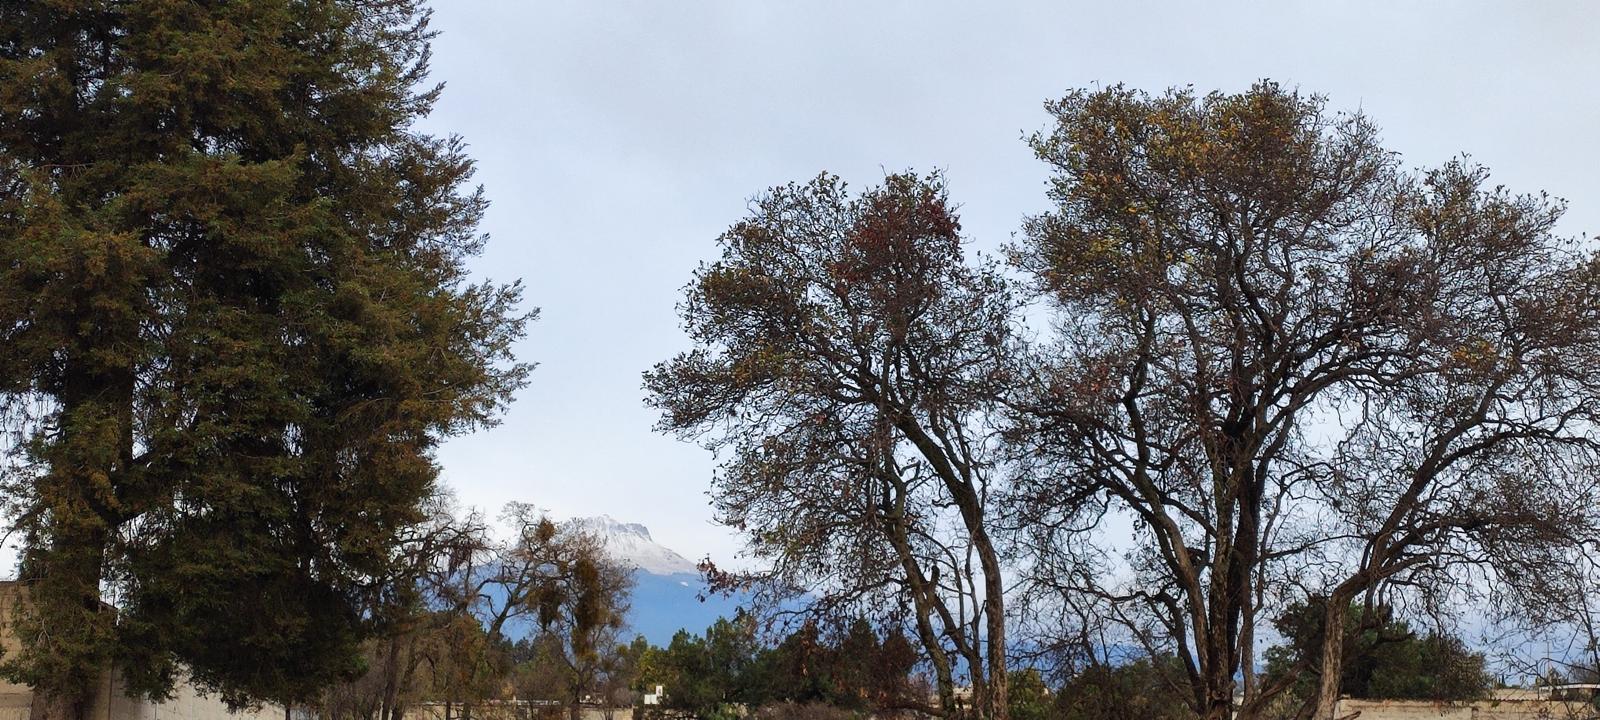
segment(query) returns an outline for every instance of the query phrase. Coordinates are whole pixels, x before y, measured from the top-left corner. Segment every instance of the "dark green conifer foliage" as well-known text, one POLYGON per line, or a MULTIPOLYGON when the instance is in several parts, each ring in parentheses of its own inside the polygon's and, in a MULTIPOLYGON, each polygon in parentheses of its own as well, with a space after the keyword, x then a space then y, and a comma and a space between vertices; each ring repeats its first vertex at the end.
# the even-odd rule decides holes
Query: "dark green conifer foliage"
MULTIPOLYGON (((1461 702, 1483 698, 1494 685, 1483 654, 1471 651, 1461 638, 1436 629, 1419 631, 1395 615, 1393 608, 1378 603, 1370 607, 1352 602, 1344 624, 1344 658, 1339 684, 1339 694, 1360 698, 1428 700, 1438 702, 1461 702)), ((1314 704, 1319 679, 1317 673, 1304 671, 1318 658, 1327 639, 1323 625, 1327 598, 1316 595, 1290 605, 1273 624, 1284 641, 1265 652, 1267 675, 1291 678, 1287 691, 1295 703, 1314 704)))
POLYGON ((136 691, 161 696, 180 665, 231 701, 306 699, 319 685, 358 670, 358 642, 371 630, 396 530, 413 521, 437 474, 431 453, 442 437, 489 422, 528 372, 509 355, 528 318, 516 309, 520 286, 469 283, 464 264, 485 240, 476 228, 485 204, 460 140, 423 134, 415 128, 439 90, 424 84, 428 57, 427 12, 414 0, 12 0, 0 14, 0 413, 3 426, 5 496, 24 546, 21 573, 35 602, 16 627, 27 647, 4 660, 5 675, 35 685, 51 702, 50 718, 81 714, 79 690, 108 662, 118 663, 136 691))

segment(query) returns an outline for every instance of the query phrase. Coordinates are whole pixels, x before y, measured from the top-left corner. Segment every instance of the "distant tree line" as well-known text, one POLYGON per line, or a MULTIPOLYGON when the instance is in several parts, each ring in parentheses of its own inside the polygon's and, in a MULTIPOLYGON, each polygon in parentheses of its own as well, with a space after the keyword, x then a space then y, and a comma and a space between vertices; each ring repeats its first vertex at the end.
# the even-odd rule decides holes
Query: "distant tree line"
POLYGON ((392 631, 365 644, 365 672, 333 686, 308 707, 329 720, 397 720, 426 706, 445 719, 575 716, 581 707, 634 708, 644 716, 731 718, 764 709, 770 712, 825 709, 843 716, 927 712, 931 690, 919 667, 921 654, 897 627, 880 630, 863 618, 828 629, 810 621, 774 642, 748 614, 720 619, 701 634, 679 631, 665 648, 651 645, 641 637, 622 642, 622 617, 629 605, 630 570, 604 555, 593 538, 572 527, 559 527, 523 506, 511 506, 505 518, 522 532, 508 543, 486 542, 479 517, 445 513, 426 540, 419 536, 416 550, 435 560, 415 564, 413 605, 390 619, 392 631), (642 695, 659 691, 659 703, 643 706, 642 695))
MULTIPOLYGON (((520 532, 508 542, 488 541, 479 516, 452 514, 444 503, 430 533, 418 536, 417 552, 435 560, 416 564, 414 605, 384 638, 367 643, 365 673, 334 686, 310 707, 329 720, 397 720, 425 705, 445 720, 575 717, 581 707, 631 710, 635 720, 763 718, 821 720, 873 717, 925 717, 941 713, 935 675, 902 623, 807 618, 785 633, 774 633, 748 612, 718 620, 698 635, 681 629, 664 648, 637 636, 625 643, 622 616, 630 605, 628 569, 605 556, 593 539, 574 527, 559 527, 524 505, 512 505, 504 518, 520 532)), ((1483 657, 1448 632, 1415 630, 1389 607, 1352 605, 1345 616, 1341 694, 1361 698, 1461 701, 1483 698, 1493 685, 1483 657)), ((1020 720, 1108 720, 1189 717, 1178 657, 1129 651, 1112 661, 1075 664, 1076 656, 1035 655, 1027 668, 1009 670, 1007 714, 1020 720)), ((1292 605, 1273 625, 1283 640, 1265 652, 1264 677, 1289 686, 1263 717, 1289 720, 1318 695, 1320 683, 1297 667, 1323 653, 1322 598, 1292 605)), ((975 711, 969 686, 958 689, 957 713, 975 711)))
POLYGON ((699 636, 680 630, 666 648, 647 647, 636 681, 636 690, 653 691, 658 684, 666 693, 659 707, 639 706, 643 715, 685 715, 700 718, 730 718, 776 706, 823 706, 854 714, 884 715, 927 708, 930 690, 917 671, 919 653, 898 629, 881 633, 861 618, 826 633, 816 623, 808 623, 772 644, 764 643, 753 618, 744 614, 719 620, 699 636))

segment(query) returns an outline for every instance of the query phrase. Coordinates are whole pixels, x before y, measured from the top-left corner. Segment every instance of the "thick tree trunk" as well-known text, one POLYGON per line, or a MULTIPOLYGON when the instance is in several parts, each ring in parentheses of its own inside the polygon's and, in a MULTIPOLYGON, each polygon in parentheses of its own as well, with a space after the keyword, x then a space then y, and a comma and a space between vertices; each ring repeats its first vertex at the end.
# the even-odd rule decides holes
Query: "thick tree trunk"
POLYGON ((35 621, 41 624, 27 639, 33 652, 51 656, 58 668, 34 691, 29 720, 85 720, 95 684, 86 678, 98 678, 110 671, 109 660, 114 651, 114 619, 102 603, 100 584, 104 570, 106 548, 126 509, 117 506, 118 476, 133 463, 132 411, 134 384, 132 371, 91 367, 75 361, 64 375, 60 435, 46 455, 51 469, 38 485, 42 503, 53 509, 47 528, 48 548, 31 548, 23 564, 35 621))
POLYGON ((1210 661, 1207 665, 1204 677, 1206 694, 1203 716, 1206 720, 1233 720, 1234 710, 1233 694, 1234 684, 1231 669, 1231 663, 1227 662, 1229 651, 1225 648, 1218 648, 1213 644, 1210 661))
POLYGON ((1349 599, 1336 593, 1328 598, 1325 610, 1323 644, 1320 661, 1320 675, 1316 709, 1313 717, 1317 720, 1335 720, 1337 714, 1343 662, 1345 618, 1349 608, 1349 599))
MULTIPOLYGON (((32 651, 56 655, 54 659, 69 658, 73 665, 67 677, 98 678, 108 671, 111 618, 102 604, 99 587, 107 532, 96 518, 81 518, 60 523, 40 576, 31 578, 30 601, 40 613, 31 621, 43 624, 31 642, 39 644, 32 651)), ((29 720, 85 720, 91 702, 94 683, 70 680, 57 676, 34 688, 29 720)))
POLYGON ((29 720, 86 720, 85 713, 88 704, 86 698, 68 693, 35 692, 30 705, 29 720))
POLYGON ((1236 675, 1242 660, 1253 662, 1252 653, 1242 644, 1253 643, 1253 632, 1243 627, 1250 622, 1254 574, 1258 563, 1262 486, 1252 461, 1255 456, 1253 446, 1234 429, 1216 456, 1226 459, 1225 471, 1216 488, 1217 518, 1234 518, 1231 526, 1219 522, 1210 564, 1211 586, 1207 594, 1208 622, 1203 643, 1208 655, 1203 677, 1205 690, 1204 717, 1208 720, 1233 720, 1245 705, 1236 701, 1235 692, 1239 687, 1236 675))
POLYGON ((1239 504, 1239 517, 1231 546, 1227 574, 1226 629, 1230 642, 1228 658, 1230 718, 1235 706, 1233 697, 1235 668, 1242 668, 1244 684, 1238 708, 1252 708, 1253 676, 1254 610, 1253 606, 1254 582, 1259 563, 1262 506, 1264 491, 1260 478, 1263 473, 1258 473, 1252 464, 1254 450, 1243 454, 1236 466, 1237 483, 1243 488, 1239 504))
MULTIPOLYGON (((1218 587, 1224 581, 1214 580, 1208 599, 1209 607, 1204 637, 1197 638, 1197 647, 1203 648, 1204 655, 1201 679, 1203 691, 1202 717, 1206 720, 1233 720, 1235 706, 1233 694, 1236 685, 1234 676, 1236 636, 1231 631, 1229 620, 1229 594, 1226 587, 1218 587)), ((1220 563, 1213 563, 1212 570, 1215 578, 1220 563)))
POLYGON ((387 657, 385 667, 385 684, 379 717, 385 720, 400 720, 400 714, 397 707, 400 675, 400 641, 398 637, 389 639, 387 657))
MULTIPOLYGON (((974 663, 972 668, 975 711, 982 720, 1009 720, 1004 589, 1000 562, 986 529, 982 500, 971 484, 962 481, 947 464, 941 473, 960 512, 970 540, 976 550, 984 577, 985 625, 984 629, 987 659, 986 666, 974 663)), ((976 652, 980 640, 972 638, 972 649, 976 652)))
POLYGON ((1008 720, 1009 713, 1008 667, 1006 653, 1007 645, 1003 579, 1000 574, 1000 563, 987 534, 981 528, 974 534, 984 572, 985 598, 987 607, 986 630, 988 672, 987 717, 991 720, 1008 720))

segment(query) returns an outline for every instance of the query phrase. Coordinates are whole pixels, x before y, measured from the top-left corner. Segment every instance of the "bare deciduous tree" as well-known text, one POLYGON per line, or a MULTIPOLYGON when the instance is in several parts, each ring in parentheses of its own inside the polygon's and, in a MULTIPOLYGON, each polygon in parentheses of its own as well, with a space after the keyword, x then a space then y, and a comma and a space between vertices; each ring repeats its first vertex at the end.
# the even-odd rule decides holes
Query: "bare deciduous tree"
POLYGON ((512 683, 511 639, 519 633, 535 633, 550 641, 549 661, 561 665, 562 690, 574 712, 583 696, 599 683, 613 658, 617 630, 621 629, 632 579, 628 569, 607 556, 598 539, 572 527, 559 526, 531 504, 508 503, 501 518, 509 534, 498 540, 478 512, 459 513, 448 497, 440 495, 429 504, 429 519, 410 528, 392 566, 396 573, 377 586, 372 612, 388 632, 367 645, 368 673, 331 689, 324 701, 329 717, 368 720, 398 720, 416 700, 444 700, 447 719, 458 711, 466 719, 482 701, 500 698, 512 683))
POLYGON ((593 695, 609 709, 609 699, 605 692, 611 676, 621 671, 623 659, 619 643, 629 605, 628 596, 634 584, 631 569, 610 557, 599 539, 573 524, 558 532, 556 550, 546 558, 548 581, 542 584, 536 596, 537 619, 546 658, 561 667, 562 683, 570 717, 577 720, 584 697, 593 695))

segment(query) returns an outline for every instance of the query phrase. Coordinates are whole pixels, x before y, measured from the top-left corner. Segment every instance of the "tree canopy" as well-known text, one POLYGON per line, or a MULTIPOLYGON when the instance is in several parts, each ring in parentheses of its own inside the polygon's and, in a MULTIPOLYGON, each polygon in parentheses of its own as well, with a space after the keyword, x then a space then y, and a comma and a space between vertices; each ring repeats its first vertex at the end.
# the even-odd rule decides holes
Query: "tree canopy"
POLYGON ((724 523, 739 529, 766 570, 735 579, 815 591, 813 610, 877 599, 903 612, 949 701, 955 673, 971 678, 980 717, 1004 716, 1008 623, 1086 659, 1114 682, 1160 678, 1186 712, 1213 720, 1262 716, 1308 674, 1322 680, 1307 714, 1332 720, 1346 666, 1344 642, 1293 655, 1294 668, 1261 677, 1257 632, 1292 605, 1319 598, 1326 635, 1341 635, 1350 608, 1400 596, 1419 609, 1480 598, 1500 606, 1584 611, 1586 587, 1569 568, 1600 536, 1595 470, 1600 454, 1600 260, 1591 244, 1555 233, 1563 203, 1491 184, 1488 171, 1463 157, 1434 168, 1407 170, 1364 114, 1331 111, 1326 100, 1263 81, 1240 93, 1142 92, 1121 86, 1072 92, 1046 106, 1053 123, 1029 142, 1050 171, 1049 210, 1025 219, 1008 270, 966 260, 941 179, 899 173, 853 198, 834 177, 771 189, 721 238, 722 258, 697 272, 681 310, 694 347, 646 374, 649 401, 663 412, 661 428, 726 451, 711 493, 724 523), (1037 336, 1017 330, 1032 298, 1053 311, 1050 330, 1037 336))
MULTIPOLYGON (((1328 112, 1322 99, 1263 83, 1239 94, 1175 92, 1154 96, 1119 87, 1073 93, 1049 106, 1057 124, 1032 139, 1035 151, 1055 172, 1050 191, 1056 209, 1030 219, 1014 255, 1059 308, 1060 343, 1040 361, 1036 397, 1016 433, 1052 471, 1028 473, 1023 509, 1047 588, 1111 603, 1132 641, 1166 648, 1183 662, 1196 711, 1209 718, 1232 718, 1238 688, 1248 717, 1282 692, 1255 677, 1254 635, 1266 612, 1310 595, 1327 595, 1325 624, 1337 634, 1350 601, 1386 588, 1414 591, 1422 602, 1440 602, 1485 573, 1504 589, 1556 571, 1566 551, 1595 536, 1595 410, 1600 407, 1600 287, 1594 251, 1552 232, 1561 204, 1487 184, 1488 172, 1463 160, 1415 173, 1403 171, 1364 115, 1328 112), (1082 531, 1124 513, 1136 521, 1138 549, 1119 570, 1081 568, 1109 558, 1082 531)), ((1343 644, 1326 643, 1321 658, 1304 659, 1324 677, 1316 715, 1332 720, 1343 644)))
POLYGON ((854 197, 836 176, 774 188, 756 202, 752 214, 722 235, 723 259, 698 272, 681 311, 696 348, 659 365, 645 376, 651 403, 663 412, 660 428, 730 452, 712 486, 720 521, 747 531, 753 555, 771 563, 770 570, 733 581, 763 590, 814 593, 817 611, 891 611, 907 617, 932 665, 944 705, 953 709, 954 676, 965 674, 986 717, 1005 715, 1006 656, 1003 563, 994 537, 992 499, 1000 490, 997 421, 1016 344, 1008 284, 991 264, 972 264, 964 255, 958 222, 938 176, 896 175, 854 197))

